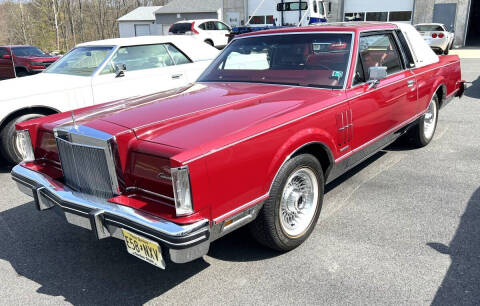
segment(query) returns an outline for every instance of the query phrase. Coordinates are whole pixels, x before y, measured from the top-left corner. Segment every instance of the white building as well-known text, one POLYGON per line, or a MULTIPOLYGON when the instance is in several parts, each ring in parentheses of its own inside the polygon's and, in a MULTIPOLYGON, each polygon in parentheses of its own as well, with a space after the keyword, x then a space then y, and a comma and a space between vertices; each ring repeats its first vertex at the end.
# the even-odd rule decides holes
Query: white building
POLYGON ((117 20, 119 24, 119 32, 121 38, 128 37, 142 36, 155 35, 162 35, 162 27, 157 25, 155 22, 156 21, 155 12, 159 9, 163 7, 160 6, 152 6, 148 7, 139 7, 136 9, 121 17, 117 20))
POLYGON ((166 35, 171 25, 179 21, 186 20, 213 19, 218 19, 222 20, 222 10, 221 8, 222 0, 173 0, 164 6, 160 6, 140 7, 123 16, 118 19, 119 27, 120 37, 128 37, 148 35, 166 35))

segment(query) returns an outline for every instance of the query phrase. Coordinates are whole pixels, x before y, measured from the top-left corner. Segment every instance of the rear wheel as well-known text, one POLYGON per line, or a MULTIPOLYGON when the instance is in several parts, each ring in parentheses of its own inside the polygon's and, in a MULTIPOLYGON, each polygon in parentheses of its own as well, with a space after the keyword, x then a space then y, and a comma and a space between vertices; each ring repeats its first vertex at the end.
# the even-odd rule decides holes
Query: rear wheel
POLYGON ((18 142, 16 134, 15 124, 25 121, 41 117, 45 115, 36 113, 37 114, 28 114, 22 115, 12 120, 6 124, 4 128, 0 131, 1 147, 2 153, 4 157, 8 162, 16 164, 22 161, 21 152, 21 147, 18 142))
POLYGON ((430 102, 428 108, 426 112, 420 119, 418 123, 410 130, 409 134, 410 138, 415 146, 419 147, 423 147, 429 144, 433 137, 435 133, 438 120, 438 113, 439 107, 438 98, 435 94, 430 102))
POLYGON ((443 53, 445 54, 443 55, 448 55, 449 53, 450 46, 447 46, 443 53))
POLYGON ((313 230, 318 220, 323 201, 324 181, 322 169, 321 165, 315 157, 309 154, 302 154, 291 159, 284 164, 275 179, 270 192, 270 197, 266 201, 261 211, 258 216, 249 226, 252 234, 260 243, 273 249, 281 251, 288 251, 297 247, 307 239, 313 230))

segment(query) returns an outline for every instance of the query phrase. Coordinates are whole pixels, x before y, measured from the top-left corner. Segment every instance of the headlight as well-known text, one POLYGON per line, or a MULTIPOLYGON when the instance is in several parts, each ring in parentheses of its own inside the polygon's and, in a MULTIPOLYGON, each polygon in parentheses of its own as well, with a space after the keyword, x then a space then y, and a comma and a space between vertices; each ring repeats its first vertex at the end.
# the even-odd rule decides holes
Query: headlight
POLYGON ((172 180, 174 193, 176 213, 177 216, 182 216, 187 215, 193 213, 193 206, 191 194, 190 180, 188 167, 186 166, 184 167, 171 169, 172 180))
POLYGON ((22 131, 17 131, 17 133, 15 141, 15 145, 24 162, 29 162, 35 160, 35 158, 32 144, 29 132, 28 130, 20 130, 22 131))

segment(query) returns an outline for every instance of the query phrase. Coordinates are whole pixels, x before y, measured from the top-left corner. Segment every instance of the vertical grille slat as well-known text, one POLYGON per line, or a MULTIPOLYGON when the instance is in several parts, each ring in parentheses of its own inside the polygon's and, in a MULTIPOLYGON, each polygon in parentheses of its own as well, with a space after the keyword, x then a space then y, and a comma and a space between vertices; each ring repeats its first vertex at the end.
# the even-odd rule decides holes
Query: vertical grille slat
POLYGON ((109 172, 107 158, 107 153, 104 148, 72 143, 57 137, 57 145, 59 154, 64 177, 66 185, 77 191, 104 198, 109 198, 114 196, 112 185, 112 179, 109 172))

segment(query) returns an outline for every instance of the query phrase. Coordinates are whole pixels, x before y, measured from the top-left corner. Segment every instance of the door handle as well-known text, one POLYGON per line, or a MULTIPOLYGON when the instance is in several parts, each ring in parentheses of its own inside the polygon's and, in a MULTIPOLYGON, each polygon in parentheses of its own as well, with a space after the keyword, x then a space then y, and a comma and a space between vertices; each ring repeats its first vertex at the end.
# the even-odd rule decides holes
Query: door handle
POLYGON ((178 79, 182 77, 184 75, 182 74, 175 74, 170 77, 173 79, 178 79))
POLYGON ((408 86, 409 87, 413 87, 415 83, 415 80, 410 80, 407 82, 408 86))

